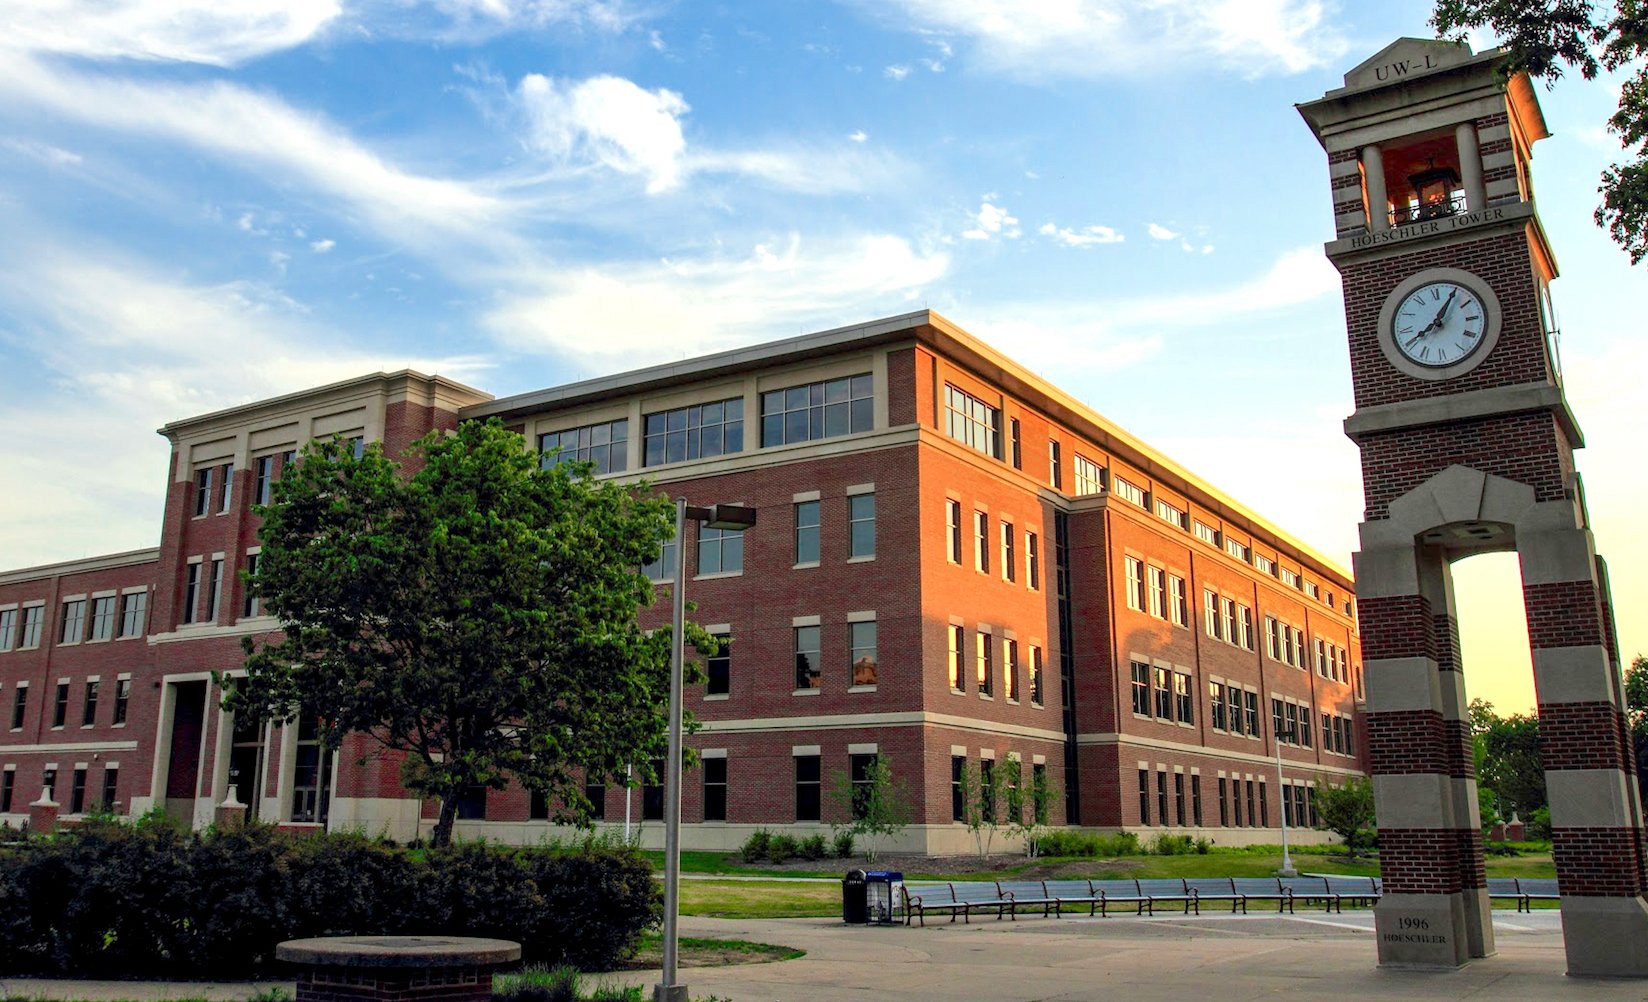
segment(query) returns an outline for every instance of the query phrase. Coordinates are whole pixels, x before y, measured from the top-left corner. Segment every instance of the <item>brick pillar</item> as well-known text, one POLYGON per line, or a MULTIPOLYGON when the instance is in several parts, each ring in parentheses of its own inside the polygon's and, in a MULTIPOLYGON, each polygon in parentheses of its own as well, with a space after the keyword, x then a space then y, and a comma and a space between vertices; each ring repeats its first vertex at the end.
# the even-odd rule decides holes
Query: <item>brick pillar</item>
POLYGON ((1453 968, 1495 952, 1484 879, 1479 814, 1465 728, 1466 702, 1453 621, 1450 578, 1442 552, 1415 547, 1411 533, 1382 520, 1362 525, 1362 550, 1354 555, 1366 692, 1365 733, 1376 803, 1385 893, 1375 909, 1378 954, 1382 966, 1453 968))
POLYGON ((48 835, 53 833, 57 828, 59 805, 51 799, 50 791, 43 787, 40 799, 29 804, 28 823, 30 834, 48 835))
POLYGON ((237 827, 245 823, 248 812, 248 805, 238 802, 236 789, 231 785, 224 801, 216 806, 214 821, 215 825, 220 828, 228 828, 237 827))
POLYGON ((1644 858, 1643 821, 1635 784, 1633 751, 1623 711, 1625 704, 1620 666, 1611 654, 1608 624, 1611 617, 1589 530, 1578 526, 1573 507, 1556 504, 1518 527, 1517 539, 1538 699, 1541 743, 1550 808, 1569 974, 1648 977, 1648 867, 1644 858))

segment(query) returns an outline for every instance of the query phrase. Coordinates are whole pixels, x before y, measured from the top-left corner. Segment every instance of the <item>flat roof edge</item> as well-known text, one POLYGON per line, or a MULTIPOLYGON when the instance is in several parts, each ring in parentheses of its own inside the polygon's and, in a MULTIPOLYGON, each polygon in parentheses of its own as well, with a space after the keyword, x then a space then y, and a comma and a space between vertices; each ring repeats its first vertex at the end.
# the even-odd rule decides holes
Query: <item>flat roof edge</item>
POLYGON ((158 561, 160 550, 156 547, 50 563, 0 571, 0 584, 9 584, 49 577, 68 575, 135 565, 158 561))
POLYGON ((492 394, 441 375, 430 375, 406 367, 398 370, 369 373, 334 382, 261 399, 169 422, 157 430, 157 434, 169 437, 181 431, 230 418, 246 415, 328 393, 357 387, 362 388, 399 379, 420 380, 487 400, 492 399, 492 394))

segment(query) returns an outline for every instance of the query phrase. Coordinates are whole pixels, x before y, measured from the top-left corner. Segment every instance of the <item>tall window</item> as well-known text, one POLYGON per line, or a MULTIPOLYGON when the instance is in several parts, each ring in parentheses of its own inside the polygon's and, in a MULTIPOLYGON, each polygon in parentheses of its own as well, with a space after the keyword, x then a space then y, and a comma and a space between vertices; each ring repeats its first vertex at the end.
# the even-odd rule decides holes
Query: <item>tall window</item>
MULTIPOLYGON (((986 790, 994 788, 994 782, 995 760, 988 758, 981 758, 980 765, 980 788, 986 790)), ((986 796, 981 798, 980 804, 983 820, 987 823, 994 822, 996 815, 996 801, 992 798, 986 796)))
POLYGON ((1280 698, 1272 698, 1273 726, 1273 733, 1275 740, 1279 743, 1289 743, 1291 740, 1285 728, 1283 702, 1280 698))
POLYGON ((1173 692, 1171 687, 1170 670, 1162 667, 1156 667, 1154 671, 1155 705, 1155 716, 1161 720, 1172 721, 1174 717, 1173 698, 1173 692))
POLYGON ((0 776, 0 813, 11 813, 15 789, 16 773, 15 768, 7 768, 0 776))
POLYGON ((1221 683, 1209 682, 1210 706, 1210 726, 1217 730, 1229 730, 1226 703, 1226 687, 1221 683))
POLYGON ((1010 582, 1016 581, 1016 572, 1017 564, 1015 527, 1011 522, 1001 521, 1000 526, 1001 534, 1002 570, 1004 578, 1010 582))
POLYGON ((105 767, 103 774, 102 792, 99 803, 99 809, 106 813, 114 813, 117 801, 118 777, 119 771, 117 767, 105 767))
POLYGON ((275 458, 272 454, 256 458, 254 462, 254 477, 253 502, 258 505, 267 505, 271 498, 271 485, 274 474, 275 458))
POLYGON ((797 502, 794 507, 795 517, 795 564, 817 564, 821 558, 821 502, 817 501, 797 502))
POLYGON ((10 726, 12 730, 21 729, 24 723, 26 711, 28 690, 27 686, 19 685, 15 690, 11 722, 10 726))
POLYGON ((1188 608, 1185 579, 1179 576, 1169 574, 1168 578, 1169 592, 1169 614, 1172 624, 1180 626, 1188 626, 1188 608))
POLYGON ((218 619, 221 606, 224 561, 220 559, 214 559, 211 564, 210 590, 208 594, 208 606, 207 621, 215 623, 218 619))
POLYGON ((243 613, 246 618, 259 616, 261 612, 261 600, 255 590, 255 579, 258 573, 261 560, 261 553, 248 554, 246 571, 248 579, 245 596, 243 613))
POLYGON ((1201 788, 1201 778, 1199 774, 1192 774, 1190 778, 1192 806, 1193 824, 1200 828, 1203 824, 1203 818, 1201 788))
POLYGON ((1266 655, 1273 660, 1280 660, 1279 637, 1279 623, 1274 617, 1265 616, 1266 634, 1266 655))
POLYGON ((209 467, 195 471, 195 500, 194 513, 197 517, 207 515, 210 511, 214 469, 209 467))
POLYGON ((44 615, 44 606, 32 606, 24 609, 20 640, 18 645, 20 649, 27 649, 40 646, 44 615))
POLYGON ((666 759, 654 759, 652 765, 652 775, 657 778, 643 780, 642 789, 642 820, 662 820, 664 815, 665 797, 663 784, 666 759))
POLYGON ((958 692, 964 691, 963 651, 964 637, 964 627, 952 624, 947 627, 948 649, 948 676, 951 689, 958 692))
POLYGON ((132 681, 129 677, 116 679, 115 699, 112 724, 119 725, 126 723, 132 685, 132 681))
POLYGON ((294 822, 325 824, 329 814, 332 756, 322 745, 319 721, 311 716, 299 719, 295 744, 295 763, 293 775, 293 794, 290 820, 294 822))
POLYGON ((279 474, 282 479, 296 472, 297 456, 297 452, 294 450, 281 453, 280 473, 279 474))
POLYGON ((698 547, 698 574, 742 573, 743 541, 743 530, 718 529, 703 525, 699 530, 698 547))
POLYGON ((1019 700, 1018 642, 1012 639, 1005 639, 1003 643, 1004 687, 1004 695, 1006 699, 1014 701, 1019 700))
POLYGON ((962 543, 961 504, 958 500, 946 499, 946 506, 947 557, 952 563, 961 564, 962 543))
POLYGON ((1192 686, 1192 678, 1189 674, 1174 672, 1174 691, 1178 721, 1185 724, 1193 723, 1194 711, 1194 702, 1192 686))
POLYGON ((1216 639, 1220 638, 1220 623, 1217 594, 1210 590, 1204 590, 1204 630, 1208 636, 1216 639))
POLYGON ((1143 610, 1146 600, 1143 576, 1144 564, 1137 558, 1124 555, 1124 566, 1127 608, 1135 610, 1143 610))
POLYGON ((743 419, 743 398, 732 398, 722 401, 649 414, 644 417, 644 465, 649 466, 708 458, 742 451, 743 419))
POLYGON ((990 695, 992 691, 992 636, 978 631, 975 635, 976 649, 976 677, 978 692, 982 695, 990 695))
POLYGON ((708 657, 706 665, 707 681, 706 693, 710 695, 725 695, 730 693, 731 636, 718 633, 715 637, 718 644, 716 653, 708 657))
POLYGON ((1222 620, 1222 629, 1223 639, 1230 643, 1237 643, 1239 639, 1236 630, 1236 604, 1233 599, 1225 598, 1221 600, 1222 620))
POLYGON ((1253 622, 1252 611, 1249 607, 1243 605, 1238 607, 1239 642, 1242 647, 1250 651, 1254 650, 1253 622))
POLYGON ((585 798, 590 808, 590 819, 595 820, 605 819, 606 785, 600 776, 592 770, 586 770, 584 792, 585 798))
POLYGON ((642 565, 642 574, 655 583, 673 583, 676 575, 676 562, 679 551, 679 541, 674 538, 662 542, 659 557, 642 565))
POLYGON ((234 464, 227 464, 222 468, 221 487, 221 494, 218 509, 219 513, 229 511, 231 505, 234 476, 234 464))
POLYGON ((763 448, 873 430, 873 376, 867 373, 766 392, 762 396, 762 443, 763 448))
POLYGON ((878 672, 877 643, 877 624, 873 621, 849 623, 851 648, 850 652, 851 674, 851 685, 856 686, 873 686, 877 684, 878 672))
POLYGON ((1038 534, 1027 530, 1025 534, 1027 569, 1027 584, 1033 590, 1040 590, 1040 562, 1039 539, 1038 534))
POLYGON ((1138 788, 1140 823, 1144 825, 1150 825, 1150 804, 1149 771, 1145 769, 1138 769, 1138 788))
POLYGON ((1050 485, 1057 490, 1062 490, 1062 475, 1061 446, 1058 441, 1049 441, 1049 450, 1050 485))
POLYGON ((59 643, 64 644, 78 643, 83 639, 86 614, 86 601, 82 599, 63 603, 62 611, 59 643))
POLYGON ((70 697, 70 685, 66 683, 59 683, 56 687, 52 724, 53 728, 60 728, 65 725, 70 697))
POLYGON ((794 757, 795 775, 795 817, 798 822, 815 821, 821 820, 821 760, 819 755, 798 755, 794 757))
POLYGON ((703 820, 708 821, 725 821, 727 816, 727 758, 703 758, 703 820))
POLYGON ((855 820, 864 818, 868 814, 870 797, 874 781, 872 772, 877 762, 878 754, 850 754, 851 807, 852 816, 855 820))
POLYGON ((849 496, 848 503, 850 558, 864 558, 873 557, 876 552, 876 508, 875 495, 871 493, 849 496))
POLYGON ((85 803, 85 795, 87 780, 87 768, 78 768, 73 771, 69 814, 83 814, 85 803))
POLYGON ((139 592, 121 596, 121 620, 120 637, 134 637, 142 634, 146 617, 146 593, 139 592))
POLYGON ((1134 661, 1130 663, 1131 669, 1132 711, 1136 714, 1147 716, 1151 714, 1150 691, 1150 666, 1142 662, 1134 661))
POLYGON ((1218 779, 1219 823, 1221 827, 1229 826, 1230 822, 1228 799, 1228 779, 1221 775, 1218 779))
POLYGON ((14 646, 16 633, 17 615, 17 609, 0 610, 0 651, 10 651, 14 646))
POLYGON ((1174 776, 1174 798, 1176 823, 1181 826, 1186 825, 1185 780, 1185 774, 1176 772, 1174 776))
POLYGON ((1313 742, 1313 728, 1311 716, 1312 712, 1308 707, 1302 706, 1298 710, 1298 741, 1306 748, 1311 747, 1313 742))
POLYGON ((952 820, 959 822, 965 820, 965 810, 963 777, 967 760, 965 756, 951 756, 951 794, 952 820))
POLYGON ((1244 693, 1245 705, 1245 719, 1247 734, 1253 737, 1259 737, 1259 698, 1256 692, 1248 691, 1244 693))
POLYGON ((1167 772, 1158 770, 1156 774, 1156 778, 1158 801, 1157 805, 1159 823, 1165 826, 1170 823, 1170 818, 1168 800, 1167 772))
POLYGON ((976 450, 992 457, 1000 458, 999 410, 948 384, 944 387, 948 435, 976 450))
POLYGON ((988 573, 989 569, 989 553, 990 549, 989 518, 985 512, 975 510, 975 566, 978 571, 988 573))
POLYGON ((108 640, 113 637, 116 617, 116 599, 112 596, 93 599, 90 638, 94 641, 108 640))
POLYGON ((182 622, 186 624, 195 622, 198 614, 198 597, 200 582, 201 564, 197 561, 187 565, 184 596, 184 607, 182 613, 182 622))
POLYGON ((1104 468, 1082 456, 1078 453, 1074 456, 1075 494, 1079 496, 1100 493, 1104 487, 1104 468))
POLYGON ((817 626, 793 627, 794 638, 795 672, 796 690, 818 689, 820 684, 820 644, 821 628, 817 626))
POLYGON ((1030 679, 1030 696, 1032 704, 1036 706, 1044 706, 1043 659, 1042 647, 1032 645, 1030 649, 1030 660, 1029 665, 1030 679))
POLYGON ((1010 456, 1011 465, 1016 469, 1022 469, 1021 438, 1021 428, 1019 419, 1015 418, 1009 420, 1010 456))
POLYGON ((87 727, 93 726, 96 721, 96 715, 100 686, 100 680, 88 680, 85 684, 83 705, 82 726, 87 727))
POLYGON ((1165 577, 1165 570, 1150 565, 1147 569, 1149 615, 1159 618, 1166 618, 1167 595, 1165 577))
MULTIPOLYGON (((591 463, 594 475, 627 470, 628 456, 628 419, 619 420, 572 428, 539 436, 540 463, 545 469, 562 463, 579 462, 591 463)), ((717 453, 703 453, 703 441, 700 437, 699 451, 707 456, 717 453)), ((718 447, 722 440, 718 438, 710 448, 718 447)), ((668 445, 666 420, 665 450, 668 445)), ((704 419, 700 410, 700 430, 704 419)))

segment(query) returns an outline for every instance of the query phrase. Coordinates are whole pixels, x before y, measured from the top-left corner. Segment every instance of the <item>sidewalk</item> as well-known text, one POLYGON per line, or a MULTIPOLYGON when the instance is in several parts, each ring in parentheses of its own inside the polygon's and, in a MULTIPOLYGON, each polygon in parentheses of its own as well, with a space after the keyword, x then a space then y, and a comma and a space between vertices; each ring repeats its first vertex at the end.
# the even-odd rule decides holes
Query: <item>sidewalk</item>
MULTIPOLYGON (((848 927, 833 919, 744 920, 683 917, 682 934, 782 944, 807 950, 808 956, 788 962, 682 971, 693 997, 719 996, 732 1002, 837 1002, 844 999, 898 1002, 1115 1002, 1182 1002, 1186 1000, 1313 1002, 1368 1000, 1447 1002, 1478 996, 1500 1002, 1546 1002, 1553 999, 1640 1002, 1648 993, 1648 982, 1566 978, 1559 915, 1553 912, 1495 914, 1499 955, 1455 972, 1434 974, 1377 970, 1370 914, 1228 915, 994 920, 912 927, 848 927)), ((8 994, 54 999, 241 999, 279 982, 218 984, 11 979, 0 982, 8 994)), ((658 972, 633 972, 606 978, 651 988, 658 972)))

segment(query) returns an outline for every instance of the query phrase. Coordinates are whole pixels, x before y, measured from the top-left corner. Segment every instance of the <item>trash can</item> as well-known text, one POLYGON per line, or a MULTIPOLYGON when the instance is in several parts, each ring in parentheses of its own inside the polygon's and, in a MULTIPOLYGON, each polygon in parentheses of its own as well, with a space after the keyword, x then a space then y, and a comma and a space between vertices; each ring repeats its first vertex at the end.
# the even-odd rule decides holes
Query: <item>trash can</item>
POLYGON ((898 917, 902 912, 902 895, 903 873, 895 871, 869 871, 864 874, 865 884, 866 923, 889 925, 896 924, 898 917))
POLYGON ((867 883, 865 871, 856 869, 846 874, 842 882, 843 919, 846 924, 867 924, 869 920, 868 916, 866 890, 867 883))

